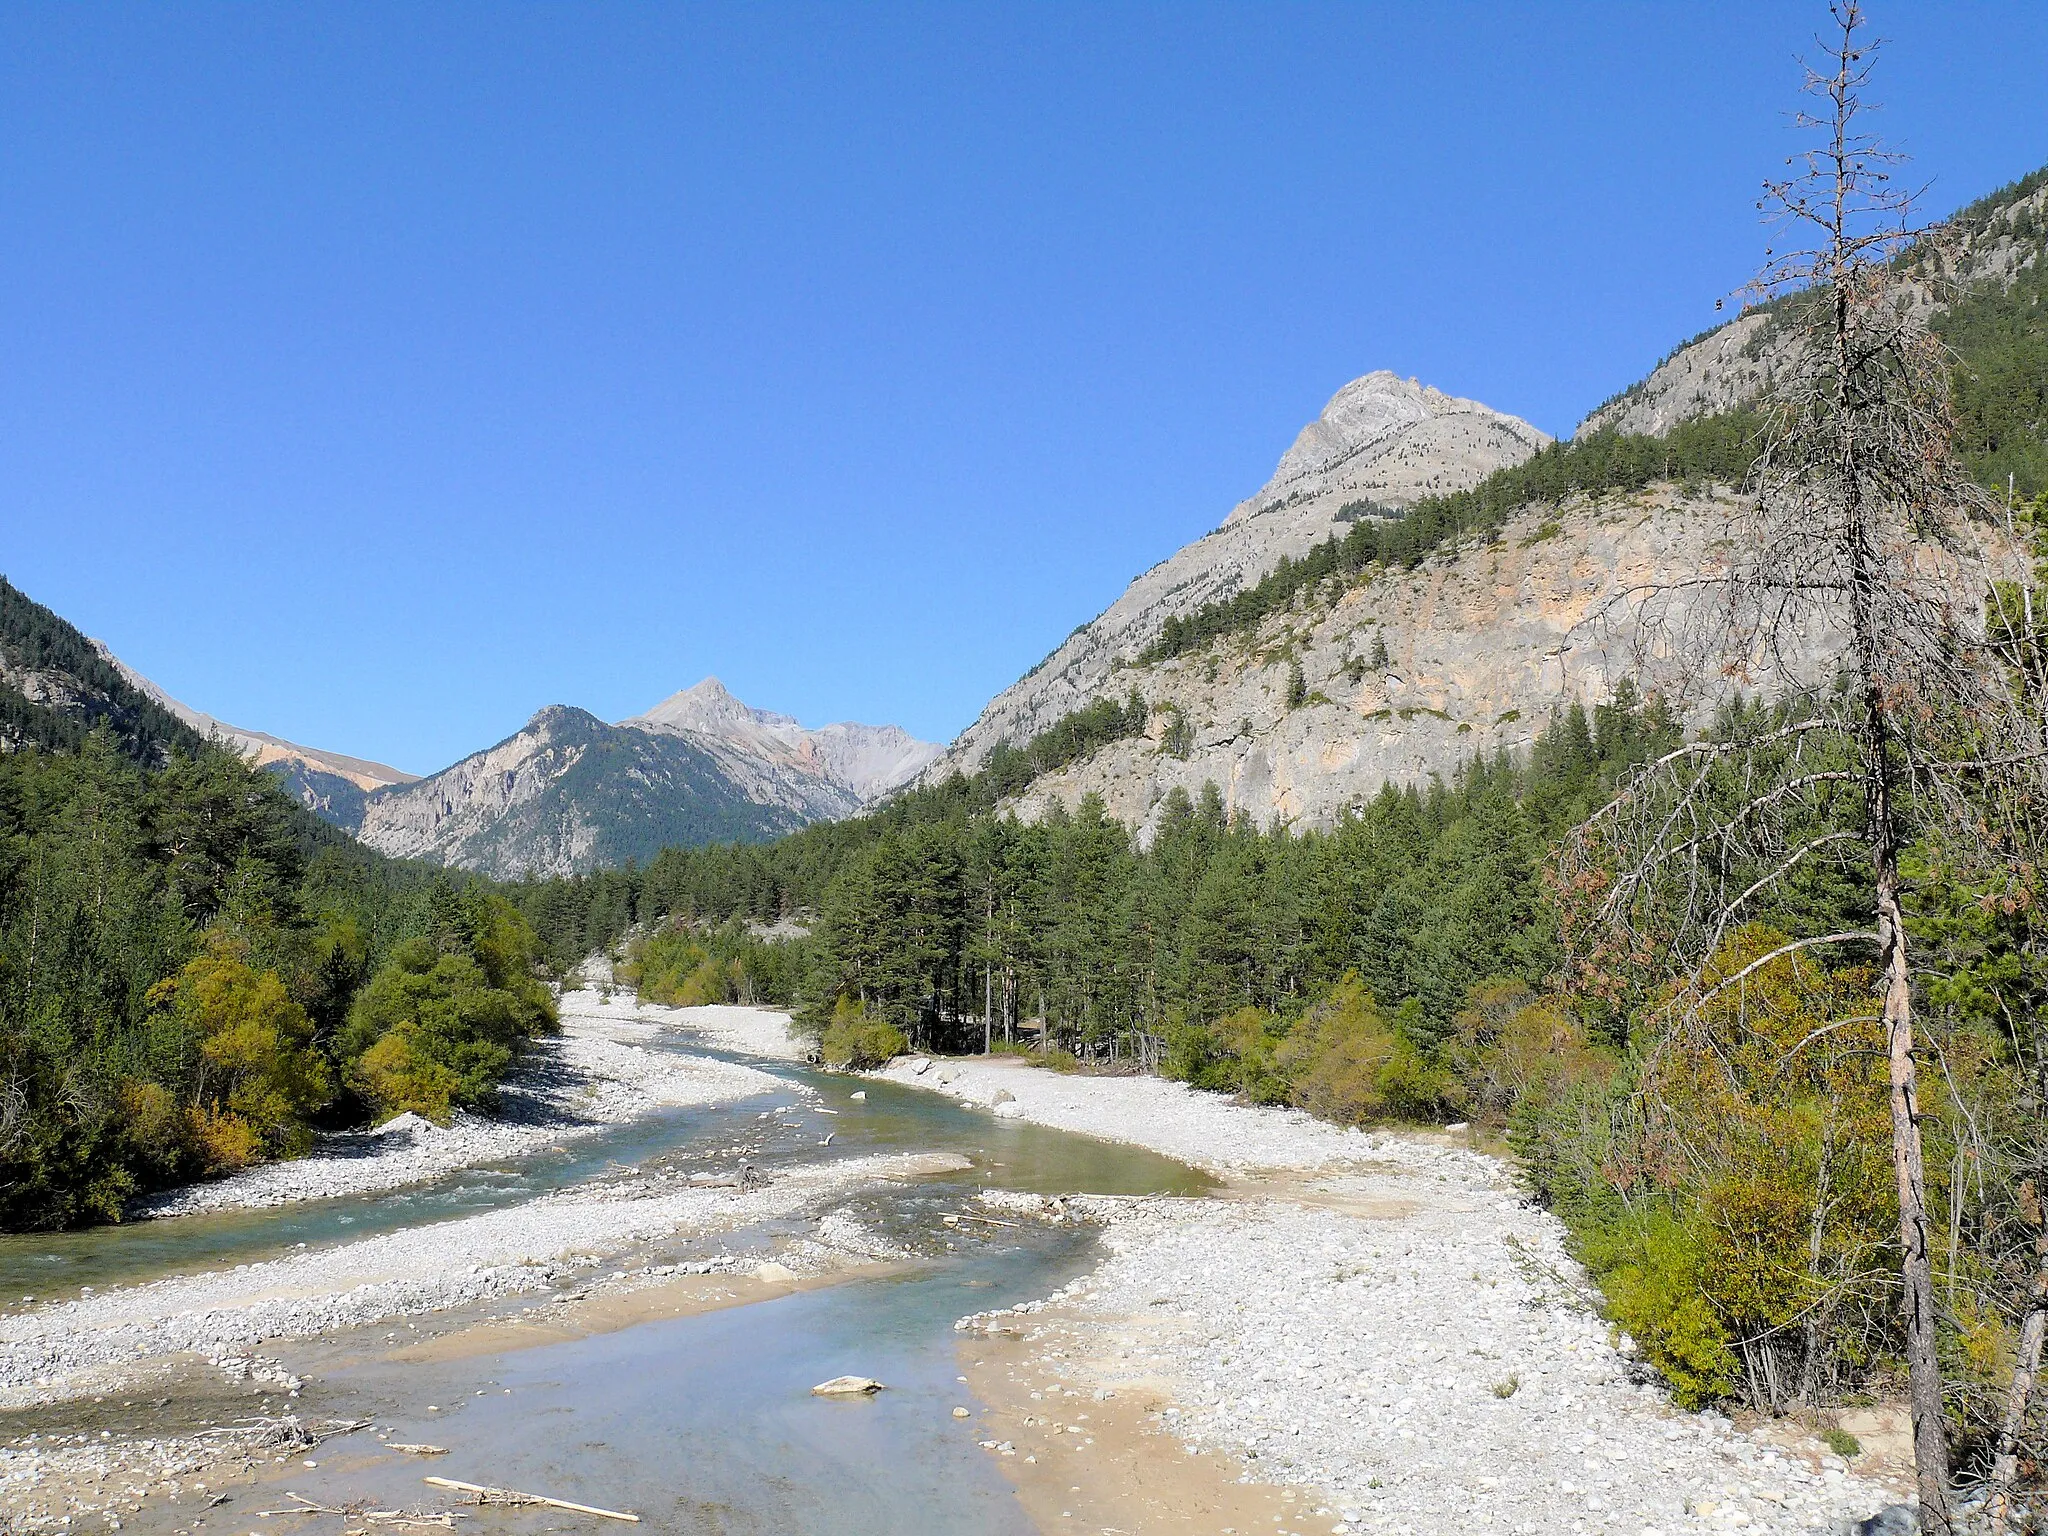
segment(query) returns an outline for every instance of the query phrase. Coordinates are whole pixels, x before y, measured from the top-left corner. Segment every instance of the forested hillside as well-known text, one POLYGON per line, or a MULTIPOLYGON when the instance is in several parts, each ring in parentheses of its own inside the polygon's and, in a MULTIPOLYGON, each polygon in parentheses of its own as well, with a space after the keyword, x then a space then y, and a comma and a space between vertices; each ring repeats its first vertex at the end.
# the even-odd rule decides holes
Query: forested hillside
POLYGON ((0 646, 40 692, 16 694, 18 732, 0 762, 0 1231, 118 1219, 134 1194, 305 1151, 315 1127, 358 1123, 406 1108, 444 1117, 453 1106, 485 1108, 522 1046, 554 1017, 529 926, 483 884, 379 857, 314 818, 262 770, 203 741, 125 684, 72 627, 7 587, 0 646))
POLYGON ((133 686, 76 628, 27 596, 0 575, 0 750, 34 745, 47 749, 76 750, 95 723, 107 722, 121 751, 141 763, 162 764, 174 749, 194 754, 206 745, 201 737, 165 708, 133 686))

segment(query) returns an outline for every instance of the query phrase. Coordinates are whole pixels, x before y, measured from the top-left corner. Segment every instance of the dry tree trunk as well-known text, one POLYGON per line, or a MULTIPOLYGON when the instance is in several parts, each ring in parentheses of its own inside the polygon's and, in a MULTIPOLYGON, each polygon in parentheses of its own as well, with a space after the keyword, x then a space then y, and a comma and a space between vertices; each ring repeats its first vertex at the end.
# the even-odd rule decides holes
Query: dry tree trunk
POLYGON ((1886 949, 1884 1016, 1888 1049, 1893 1155, 1900 1200, 1901 1272, 1916 1473, 1923 1525, 1939 1534, 1951 1526, 1949 1453, 1942 1398, 1942 1375, 1936 1349, 1936 1304, 1925 1197, 1925 1180, 1913 1046, 1914 1031, 1906 937, 1898 903, 1895 871, 1880 884, 1879 922, 1886 949))

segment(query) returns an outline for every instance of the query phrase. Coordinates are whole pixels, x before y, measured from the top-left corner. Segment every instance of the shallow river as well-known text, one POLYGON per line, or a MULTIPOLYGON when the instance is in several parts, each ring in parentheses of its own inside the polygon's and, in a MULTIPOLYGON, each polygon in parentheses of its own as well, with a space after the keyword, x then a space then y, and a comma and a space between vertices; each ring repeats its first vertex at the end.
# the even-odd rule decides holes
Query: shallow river
MULTIPOLYGON (((696 1533, 1022 1533, 1029 1530, 998 1467, 950 1410, 974 1405, 960 1381, 952 1324, 959 1316, 1046 1294, 1092 1262, 1089 1231, 1024 1223, 981 1240, 956 1235, 939 1218, 988 1185, 1046 1193, 1198 1193, 1210 1186, 1200 1173, 1151 1153, 992 1117, 929 1093, 750 1060, 786 1080, 810 1082, 837 1116, 770 1113, 804 1103, 792 1093, 663 1115, 560 1151, 395 1194, 334 1200, 273 1211, 186 1218, 0 1243, 0 1279, 10 1298, 267 1258, 301 1243, 314 1247, 516 1201, 635 1166, 729 1167, 740 1150, 764 1167, 887 1150, 955 1151, 974 1160, 971 1171, 878 1189, 847 1202, 862 1223, 927 1255, 910 1269, 702 1315, 640 1323, 613 1333, 465 1359, 402 1363, 383 1358, 372 1339, 269 1349, 315 1377, 297 1410, 309 1419, 369 1417, 395 1441, 432 1441, 451 1453, 428 1463, 384 1452, 368 1431, 328 1442, 281 1481, 212 1511, 200 1525, 190 1503, 130 1516, 129 1531, 339 1532, 337 1516, 251 1519, 258 1508, 279 1508, 286 1487, 319 1502, 421 1503, 423 1472, 641 1512, 648 1530, 696 1533), (811 1385, 840 1373, 876 1376, 890 1387, 874 1399, 835 1402, 810 1395, 811 1385)), ((471 1532, 627 1529, 574 1514, 485 1510, 458 1525, 471 1532)), ((783 1230, 771 1227, 694 1246, 681 1238, 646 1257, 677 1258, 770 1245, 783 1230)))

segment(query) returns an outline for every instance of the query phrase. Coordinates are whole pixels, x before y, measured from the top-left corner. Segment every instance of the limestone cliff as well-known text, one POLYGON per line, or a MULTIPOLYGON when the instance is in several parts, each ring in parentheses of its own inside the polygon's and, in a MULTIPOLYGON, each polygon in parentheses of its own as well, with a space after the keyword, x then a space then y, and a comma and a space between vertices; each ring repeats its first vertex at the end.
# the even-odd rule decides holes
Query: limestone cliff
POLYGON ((1711 563, 1735 504, 1722 493, 1682 497, 1665 487, 1639 496, 1577 499, 1563 508, 1534 508, 1507 526, 1498 540, 1430 558, 1413 570, 1380 570, 1333 601, 1315 601, 1274 616, 1257 630, 1152 666, 1126 668, 1116 677, 1119 690, 1136 689, 1153 708, 1151 733, 1112 744, 1067 770, 1038 780, 1017 804, 1033 820, 1056 800, 1071 810, 1086 793, 1099 794, 1116 817, 1146 829, 1170 790, 1216 783, 1230 809, 1264 825, 1327 826, 1387 785, 1423 784, 1476 755, 1525 749, 1555 709, 1606 699, 1620 678, 1641 673, 1642 595, 1711 563), (1190 738, 1169 751, 1167 725, 1177 710, 1191 723, 1190 738), (1290 681, 1298 665, 1304 697, 1290 704, 1290 681))
POLYGON ((1383 371, 1366 375, 1339 390, 1315 421, 1303 428, 1264 487, 1237 505, 1218 528, 1140 575, 1107 611, 1075 631, 1053 654, 995 699, 925 775, 929 779, 958 769, 971 772, 1003 740, 1019 744, 1110 688, 1116 668, 1157 637, 1169 616, 1184 615, 1254 583, 1286 556, 1298 556, 1344 527, 1338 516, 1346 507, 1402 509, 1426 495, 1464 489, 1498 468, 1523 461, 1550 439, 1519 419, 1383 371))

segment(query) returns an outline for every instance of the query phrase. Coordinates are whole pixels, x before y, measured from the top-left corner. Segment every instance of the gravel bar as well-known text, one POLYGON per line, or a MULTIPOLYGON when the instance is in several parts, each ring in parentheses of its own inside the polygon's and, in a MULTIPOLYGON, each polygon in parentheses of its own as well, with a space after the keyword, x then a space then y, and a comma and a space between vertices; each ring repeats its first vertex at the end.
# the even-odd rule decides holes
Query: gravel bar
POLYGON ((1160 1419, 1189 1449, 1241 1458, 1246 1479, 1309 1489, 1292 1531, 1324 1533, 1616 1533, 1627 1536, 1742 1530, 1793 1533, 1837 1529, 1910 1495, 1894 1467, 1850 1466, 1786 1422, 1745 1433, 1719 1414, 1680 1411, 1595 1307, 1587 1279, 1565 1250, 1562 1224, 1524 1198, 1510 1166, 1439 1135, 1343 1130, 1295 1111, 1246 1105, 1153 1078, 1064 1076, 1009 1061, 917 1059, 894 1062, 881 1076, 992 1108, 1005 1090, 1016 1118, 1145 1147, 1233 1178, 1232 1199, 1069 1199, 1105 1222, 1106 1263, 1050 1299, 961 1320, 960 1330, 1036 1336, 1051 1367, 1093 1392, 1164 1384, 1173 1403, 1160 1419))
POLYGON ((225 1270, 168 1277, 0 1318, 0 1407, 27 1406, 105 1390, 107 1381, 153 1363, 195 1353, 217 1362, 242 1361, 265 1339, 317 1336, 397 1317, 421 1315, 550 1287, 558 1277, 658 1238, 721 1233, 791 1215, 877 1179, 910 1177, 961 1165, 955 1157, 913 1153, 872 1156, 791 1168, 758 1190, 690 1184, 686 1175, 638 1175, 545 1196, 520 1205, 225 1270))

